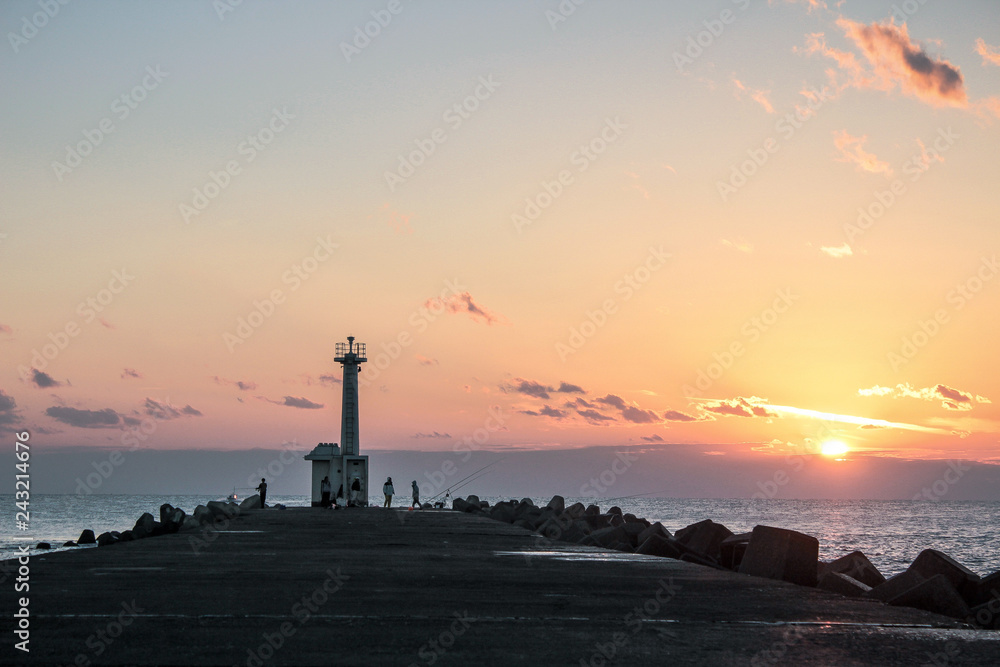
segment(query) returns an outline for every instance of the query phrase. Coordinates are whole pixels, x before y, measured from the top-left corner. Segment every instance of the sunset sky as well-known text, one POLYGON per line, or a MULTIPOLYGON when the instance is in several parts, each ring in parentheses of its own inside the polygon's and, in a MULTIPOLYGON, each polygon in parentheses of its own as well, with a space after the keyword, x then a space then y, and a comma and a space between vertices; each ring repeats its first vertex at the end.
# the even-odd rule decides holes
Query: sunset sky
POLYGON ((0 4, 5 44, 0 50, 0 266, 0 430, 29 430, 36 446, 155 449, 248 449, 339 440, 341 373, 333 347, 351 335, 368 346, 361 393, 361 449, 449 450, 467 437, 494 451, 681 443, 709 458, 814 453, 831 439, 847 445, 844 466, 866 456, 1000 462, 1000 377, 995 366, 1000 329, 998 150, 1000 146, 1000 5, 991 0, 956 3, 751 0, 704 2, 293 2, 50 3, 16 0, 0 4))

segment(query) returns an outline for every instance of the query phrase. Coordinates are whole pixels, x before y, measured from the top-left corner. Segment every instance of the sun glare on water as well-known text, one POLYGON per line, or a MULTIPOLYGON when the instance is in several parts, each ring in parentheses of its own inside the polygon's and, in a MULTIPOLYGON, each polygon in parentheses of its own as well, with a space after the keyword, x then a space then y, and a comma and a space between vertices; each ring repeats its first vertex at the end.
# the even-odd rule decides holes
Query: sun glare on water
POLYGON ((844 442, 836 440, 831 440, 822 444, 821 453, 826 456, 837 457, 845 454, 850 450, 844 442))

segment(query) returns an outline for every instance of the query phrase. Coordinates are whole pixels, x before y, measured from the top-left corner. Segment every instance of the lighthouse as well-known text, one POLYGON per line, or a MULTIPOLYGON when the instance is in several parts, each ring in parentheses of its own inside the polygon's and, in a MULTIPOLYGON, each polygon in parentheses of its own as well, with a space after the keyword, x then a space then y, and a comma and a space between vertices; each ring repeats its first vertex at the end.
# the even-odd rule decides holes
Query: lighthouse
POLYGON ((321 505, 321 484, 324 477, 328 476, 331 484, 332 496, 338 502, 366 506, 368 493, 368 456, 359 454, 359 412, 358 379, 361 363, 367 362, 365 343, 355 343, 354 336, 348 336, 348 343, 337 343, 334 361, 341 364, 343 368, 341 426, 340 443, 320 443, 304 458, 312 462, 311 505, 316 507, 321 505), (352 488, 356 480, 361 489, 352 496, 352 488), (336 499, 342 491, 343 499, 336 499))

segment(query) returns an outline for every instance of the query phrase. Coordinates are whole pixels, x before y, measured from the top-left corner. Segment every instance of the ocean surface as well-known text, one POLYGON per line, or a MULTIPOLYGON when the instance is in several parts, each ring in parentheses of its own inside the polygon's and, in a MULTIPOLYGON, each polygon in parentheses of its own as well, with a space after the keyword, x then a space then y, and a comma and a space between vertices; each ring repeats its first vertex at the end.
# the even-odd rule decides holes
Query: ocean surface
MULTIPOLYGON (((868 501, 634 498, 566 498, 566 502, 596 503, 605 511, 615 504, 627 513, 659 522, 672 531, 708 518, 723 524, 736 533, 747 532, 759 524, 796 530, 818 538, 821 559, 828 561, 855 550, 862 550, 887 577, 903 570, 925 548, 939 549, 983 576, 1000 570, 1000 502, 948 501, 868 501)), ((167 502, 190 513, 197 505, 222 498, 217 496, 73 495, 31 495, 29 532, 16 530, 14 495, 0 495, 8 509, 0 522, 0 559, 13 558, 19 545, 31 544, 31 555, 44 554, 33 547, 43 540, 59 550, 64 542, 77 539, 84 528, 91 528, 97 535, 105 531, 130 529, 144 511, 158 518, 160 505, 167 502)), ((307 496, 268 496, 269 503, 282 503, 290 507, 310 505, 307 496)), ((382 496, 370 498, 371 508, 363 511, 381 511, 382 496)), ((393 506, 406 506, 409 498, 395 497, 393 506)), ((549 498, 533 498, 536 504, 544 505, 549 498)), ((492 505, 502 498, 482 497, 492 505)))

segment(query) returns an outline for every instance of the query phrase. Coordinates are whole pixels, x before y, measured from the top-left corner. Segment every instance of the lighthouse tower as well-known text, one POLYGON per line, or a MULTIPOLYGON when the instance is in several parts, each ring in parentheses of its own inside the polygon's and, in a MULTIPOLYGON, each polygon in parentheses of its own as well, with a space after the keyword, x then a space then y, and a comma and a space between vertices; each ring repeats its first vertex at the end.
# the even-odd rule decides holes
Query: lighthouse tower
POLYGON ((367 361, 364 343, 358 343, 355 347, 354 336, 348 336, 348 344, 337 343, 335 361, 343 365, 341 436, 341 445, 345 455, 358 455, 359 426, 358 421, 358 374, 360 370, 360 364, 367 361))
POLYGON ((348 336, 348 343, 337 343, 335 360, 343 366, 341 429, 340 446, 336 443, 320 443, 304 458, 312 462, 312 506, 316 507, 322 504, 321 486, 323 478, 328 476, 331 484, 332 498, 341 506, 345 503, 349 505, 366 506, 368 493, 368 456, 359 454, 359 432, 358 377, 361 363, 367 362, 365 344, 356 342, 353 336, 348 336), (352 487, 357 480, 361 490, 352 494, 352 487))

